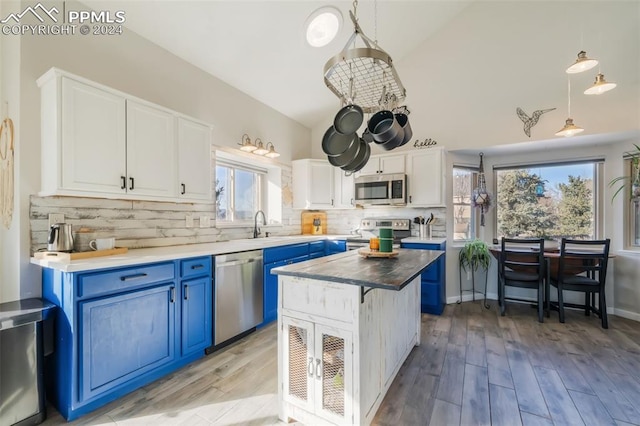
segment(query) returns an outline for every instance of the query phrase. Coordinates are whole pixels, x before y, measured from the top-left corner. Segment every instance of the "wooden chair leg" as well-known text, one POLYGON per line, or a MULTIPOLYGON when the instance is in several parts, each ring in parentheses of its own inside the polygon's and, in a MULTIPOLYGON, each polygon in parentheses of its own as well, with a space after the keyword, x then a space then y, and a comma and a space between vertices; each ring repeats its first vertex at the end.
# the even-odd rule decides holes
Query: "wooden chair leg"
POLYGON ((590 316, 591 309, 590 308, 590 297, 591 293, 587 292, 585 292, 585 316, 590 316))
POLYGON ((538 320, 541 324, 542 323, 544 322, 543 307, 544 302, 543 297, 543 283, 541 282, 539 283, 538 292, 538 320))
POLYGON ((505 316, 506 307, 505 298, 505 293, 504 282, 500 282, 499 285, 499 296, 500 302, 499 300, 500 308, 500 312, 501 316, 505 316))
POLYGON ((608 321, 606 304, 606 300, 604 291, 600 291, 599 293, 600 313, 601 318, 602 328, 607 329, 608 329, 608 321))
POLYGON ((563 298, 563 294, 562 287, 559 283, 557 288, 558 292, 558 303, 559 319, 560 323, 564 323, 565 321, 564 309, 563 298))
POLYGON ((546 306, 545 306, 547 317, 548 318, 550 318, 550 312, 551 308, 550 303, 550 287, 549 276, 545 281, 545 302, 546 306))

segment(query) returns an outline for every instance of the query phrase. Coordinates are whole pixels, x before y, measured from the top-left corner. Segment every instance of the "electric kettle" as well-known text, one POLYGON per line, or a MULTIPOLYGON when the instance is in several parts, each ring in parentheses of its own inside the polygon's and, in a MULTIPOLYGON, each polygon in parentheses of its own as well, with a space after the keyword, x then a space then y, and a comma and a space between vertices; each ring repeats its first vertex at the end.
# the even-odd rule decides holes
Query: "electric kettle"
POLYGON ((62 223, 57 223, 50 226, 47 250, 54 252, 69 252, 73 251, 74 243, 73 241, 72 228, 70 224, 62 223))

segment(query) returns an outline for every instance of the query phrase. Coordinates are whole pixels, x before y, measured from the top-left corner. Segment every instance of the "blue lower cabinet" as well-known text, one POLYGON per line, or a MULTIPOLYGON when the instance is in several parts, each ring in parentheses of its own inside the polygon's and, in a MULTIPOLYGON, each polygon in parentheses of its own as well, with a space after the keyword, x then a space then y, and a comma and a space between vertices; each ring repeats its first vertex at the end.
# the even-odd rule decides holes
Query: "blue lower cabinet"
POLYGON ((271 274, 271 270, 276 267, 286 265, 288 261, 286 260, 282 260, 263 265, 264 275, 263 279, 264 285, 264 315, 263 326, 277 319, 278 282, 277 275, 271 274))
POLYGON ((212 342, 212 290, 211 279, 207 276, 182 282, 182 292, 181 305, 182 309, 181 332, 181 352, 183 356, 204 351, 212 342))
POLYGON ((46 378, 50 398, 60 413, 68 420, 76 419, 203 356, 205 348, 210 345, 212 333, 211 257, 198 258, 93 271, 67 273, 43 267, 42 293, 44 298, 58 306, 56 321, 55 350, 47 359, 46 378))
POLYGON ((325 251, 326 255, 330 255, 338 253, 345 252, 346 250, 346 240, 325 240, 325 251))
MULTIPOLYGON (((441 314, 446 303, 446 255, 442 255, 421 274, 421 312, 439 315, 441 314)), ((435 250, 446 251, 446 246, 445 242, 440 243, 402 243, 402 248, 412 249, 435 250)))

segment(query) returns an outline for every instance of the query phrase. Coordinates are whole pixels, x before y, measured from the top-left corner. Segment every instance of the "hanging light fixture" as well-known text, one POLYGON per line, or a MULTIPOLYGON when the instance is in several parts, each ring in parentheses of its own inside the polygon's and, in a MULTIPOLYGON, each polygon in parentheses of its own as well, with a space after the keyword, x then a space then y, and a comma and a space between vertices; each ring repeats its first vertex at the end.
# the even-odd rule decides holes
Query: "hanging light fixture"
POLYGON ((263 156, 270 158, 275 158, 280 156, 280 153, 276 152, 274 146, 271 142, 268 142, 266 146, 267 149, 268 147, 268 152, 263 156))
POLYGON ((571 102, 570 98, 571 96, 571 92, 570 77, 568 77, 568 114, 569 118, 567 118, 564 127, 559 131, 554 134, 558 136, 570 137, 584 131, 584 129, 575 125, 571 117, 571 112, 570 110, 571 106, 571 102))
POLYGON ((255 143, 256 147, 257 147, 253 152, 254 154, 259 155, 263 155, 269 152, 269 150, 265 148, 263 143, 260 138, 256 138, 255 143))
POLYGON ((598 95, 606 92, 616 87, 618 85, 615 83, 611 83, 606 81, 603 74, 599 72, 596 77, 594 84, 589 88, 584 91, 584 94, 589 95, 598 95))
POLYGON ((570 66, 566 69, 566 73, 571 74, 579 73, 590 69, 594 67, 598 64, 598 60, 588 58, 585 51, 580 51, 577 56, 575 63, 570 66))
POLYGON ((237 145, 241 145, 240 150, 247 152, 252 152, 256 150, 257 148, 251 141, 247 134, 242 135, 242 142, 237 145))

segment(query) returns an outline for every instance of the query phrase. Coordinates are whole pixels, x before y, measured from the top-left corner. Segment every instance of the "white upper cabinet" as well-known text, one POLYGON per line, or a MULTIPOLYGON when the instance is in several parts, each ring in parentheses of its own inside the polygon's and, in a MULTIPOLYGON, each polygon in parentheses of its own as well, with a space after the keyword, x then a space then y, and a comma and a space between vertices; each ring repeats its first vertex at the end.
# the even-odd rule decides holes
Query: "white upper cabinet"
POLYGON ((333 167, 334 171, 334 193, 335 197, 334 206, 335 208, 344 209, 355 208, 354 185, 354 176, 352 173, 348 173, 337 167, 333 167))
POLYGON ((160 197, 172 197, 176 195, 177 177, 175 119, 173 115, 165 111, 143 104, 127 100, 127 193, 160 197))
POLYGON ((293 206, 294 209, 323 209, 332 208, 335 202, 334 187, 334 167, 326 161, 322 160, 305 159, 292 161, 293 206))
POLYGON ((61 124, 60 128, 63 144, 59 144, 55 137, 58 127, 54 117, 45 116, 43 103, 43 118, 47 119, 42 128, 43 139, 48 141, 42 150, 43 191, 49 192, 58 186, 70 190, 89 191, 101 193, 126 193, 123 184, 126 174, 126 142, 125 99, 113 94, 67 78, 62 78, 61 124), (55 178, 45 181, 44 177, 50 169, 55 178), (61 159, 56 158, 59 152, 61 159), (57 178, 61 175, 61 183, 57 178))
POLYGON ((407 172, 407 203, 409 207, 445 207, 444 188, 446 180, 444 174, 444 151, 440 148, 431 148, 423 151, 414 152, 407 154, 406 158, 407 172))
POLYGON ((360 176, 382 174, 405 174, 405 155, 379 155, 377 156, 371 156, 366 165, 359 171, 357 175, 360 176))
POLYGON ((211 202, 211 127, 175 112, 60 70, 53 68, 37 80, 41 91, 41 124, 42 196, 59 195, 148 200, 199 201, 211 202))
POLYGON ((212 200, 212 194, 211 189, 212 181, 211 172, 212 168, 211 163, 211 127, 183 118, 178 118, 178 170, 179 196, 184 199, 199 200, 212 200))

